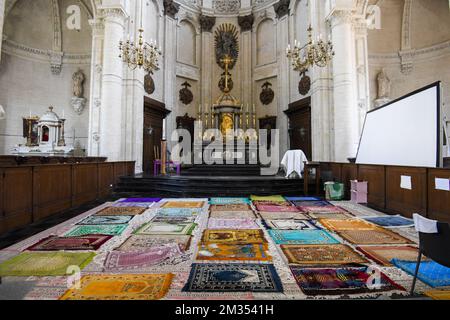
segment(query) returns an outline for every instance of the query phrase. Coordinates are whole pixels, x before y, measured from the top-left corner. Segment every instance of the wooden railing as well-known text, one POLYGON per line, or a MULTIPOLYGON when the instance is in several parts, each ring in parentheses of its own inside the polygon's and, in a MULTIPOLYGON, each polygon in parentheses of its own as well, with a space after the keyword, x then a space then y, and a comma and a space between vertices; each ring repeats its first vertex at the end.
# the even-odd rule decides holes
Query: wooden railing
POLYGON ((20 228, 58 213, 107 196, 112 192, 120 177, 134 174, 135 162, 88 162, 86 163, 73 163, 61 164, 8 166, 0 167, 0 234, 20 228))

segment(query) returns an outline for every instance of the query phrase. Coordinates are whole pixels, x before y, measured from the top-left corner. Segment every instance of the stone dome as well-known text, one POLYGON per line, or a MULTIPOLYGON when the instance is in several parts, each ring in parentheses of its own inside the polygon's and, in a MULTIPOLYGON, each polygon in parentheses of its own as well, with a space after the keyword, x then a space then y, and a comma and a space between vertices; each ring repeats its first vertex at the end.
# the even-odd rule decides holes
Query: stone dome
POLYGON ((53 113, 53 107, 49 107, 49 110, 40 118, 39 122, 60 122, 60 118, 58 116, 54 111, 53 113))

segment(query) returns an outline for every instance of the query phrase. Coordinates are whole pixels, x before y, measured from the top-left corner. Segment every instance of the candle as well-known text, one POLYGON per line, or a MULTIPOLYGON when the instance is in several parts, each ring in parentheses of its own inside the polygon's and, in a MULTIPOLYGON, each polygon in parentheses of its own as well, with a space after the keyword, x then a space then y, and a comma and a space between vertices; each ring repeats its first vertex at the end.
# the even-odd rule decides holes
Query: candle
POLYGON ((63 108, 62 118, 65 119, 65 111, 63 108))
POLYGON ((164 119, 163 118, 163 123, 162 136, 162 140, 166 140, 166 121, 168 120, 164 119))
POLYGON ((33 117, 32 116, 32 113, 30 108, 29 110, 29 118, 33 117))

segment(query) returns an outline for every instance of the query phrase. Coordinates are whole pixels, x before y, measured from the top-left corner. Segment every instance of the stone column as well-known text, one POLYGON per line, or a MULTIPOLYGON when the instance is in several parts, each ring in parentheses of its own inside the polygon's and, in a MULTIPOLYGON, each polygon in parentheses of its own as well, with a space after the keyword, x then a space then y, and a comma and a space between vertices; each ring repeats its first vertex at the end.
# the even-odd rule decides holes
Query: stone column
POLYGON ((346 162, 348 158, 356 156, 359 138, 358 131, 358 109, 356 93, 357 89, 355 63, 355 39, 353 27, 353 14, 351 10, 334 10, 329 17, 331 21, 332 31, 332 38, 334 46, 335 55, 333 63, 334 110, 334 141, 335 161, 346 162))
POLYGON ((3 28, 5 16, 5 1, 7 0, 0 0, 0 63, 1 61, 1 57, 3 37, 3 28))
POLYGON ((101 96, 100 129, 100 147, 99 152, 101 156, 107 156, 109 161, 117 161, 124 160, 124 126, 123 103, 123 63, 119 56, 120 52, 118 46, 124 35, 124 25, 126 14, 122 8, 107 8, 102 10, 104 18, 104 26, 103 67, 101 96))
POLYGON ((239 26, 241 27, 241 54, 240 52, 241 60, 241 102, 244 104, 251 103, 253 95, 252 90, 252 86, 249 86, 249 84, 253 83, 252 78, 252 68, 253 64, 252 59, 252 32, 254 20, 253 14, 244 16, 240 16, 238 19, 239 26))
POLYGON ((212 104, 212 93, 213 87, 212 75, 214 63, 215 56, 213 48, 213 37, 212 30, 216 22, 216 18, 211 16, 201 15, 200 18, 200 23, 202 31, 201 38, 201 86, 200 91, 202 108, 203 112, 207 112, 212 104), (208 109, 205 107, 208 106, 208 109))
POLYGON ((91 69, 90 98, 89 115, 88 156, 100 156, 99 144, 100 140, 100 127, 101 103, 102 76, 103 70, 102 62, 103 56, 104 26, 103 22, 97 18, 89 21, 92 28, 92 46, 91 69))

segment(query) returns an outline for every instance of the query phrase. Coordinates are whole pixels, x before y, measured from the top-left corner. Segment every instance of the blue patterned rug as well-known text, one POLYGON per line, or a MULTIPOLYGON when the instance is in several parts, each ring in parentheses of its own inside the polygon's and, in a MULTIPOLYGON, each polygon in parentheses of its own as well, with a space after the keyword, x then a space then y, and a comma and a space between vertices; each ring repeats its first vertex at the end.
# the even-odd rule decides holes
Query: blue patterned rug
MULTIPOLYGON (((441 265, 433 261, 422 261, 420 265, 418 275, 418 279, 432 287, 450 286, 450 268, 441 265)), ((414 275, 417 263, 415 262, 394 259, 390 262, 396 266, 411 275, 414 275)))
POLYGON ((193 264, 188 282, 182 290, 186 292, 283 292, 283 288, 279 277, 273 265, 269 264, 238 264, 234 263, 230 264, 193 264))
POLYGON ((383 227, 410 227, 414 226, 414 221, 410 219, 405 218, 401 216, 380 216, 378 217, 364 217, 364 219, 368 221, 383 227))
POLYGON ((209 202, 212 205, 218 205, 237 204, 249 204, 251 203, 249 198, 241 197, 214 197, 216 198, 211 198, 209 202))
POLYGON ((275 230, 273 229, 268 231, 270 235, 274 240, 276 244, 305 244, 303 245, 312 244, 339 244, 340 242, 334 238, 331 234, 326 231, 322 230, 275 230))

